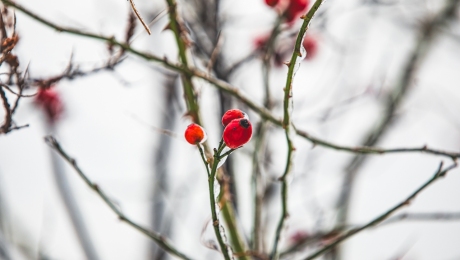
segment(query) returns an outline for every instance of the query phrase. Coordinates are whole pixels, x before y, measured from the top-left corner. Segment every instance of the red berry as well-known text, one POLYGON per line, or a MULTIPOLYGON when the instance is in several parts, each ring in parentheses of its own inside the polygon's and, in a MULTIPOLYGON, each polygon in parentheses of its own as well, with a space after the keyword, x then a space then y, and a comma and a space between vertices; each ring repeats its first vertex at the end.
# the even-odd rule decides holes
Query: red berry
POLYGON ((279 0, 265 0, 265 2, 268 6, 272 7, 276 6, 279 2, 279 0))
POLYGON ((60 116, 61 116, 64 109, 62 101, 58 93, 54 89, 50 88, 46 89, 40 87, 37 94, 35 97, 35 103, 43 109, 50 123, 55 123, 60 116))
POLYGON ((247 114, 242 111, 238 109, 232 109, 230 110, 226 111, 222 118, 222 122, 223 126, 227 126, 232 120, 237 119, 244 118, 248 119, 248 118, 247 114))
POLYGON ((185 138, 187 141, 188 142, 193 145, 199 144, 205 142, 207 138, 207 136, 203 128, 197 124, 193 123, 189 125, 185 131, 185 138))
POLYGON ((318 47, 316 39, 310 36, 306 36, 303 42, 303 46, 307 52, 306 60, 307 58, 307 60, 312 59, 313 59, 317 52, 318 47))
POLYGON ((235 119, 230 122, 225 128, 223 134, 223 139, 225 143, 229 148, 234 149, 242 146, 248 142, 251 138, 252 134, 252 126, 249 120, 245 118, 241 118, 239 119, 235 119))

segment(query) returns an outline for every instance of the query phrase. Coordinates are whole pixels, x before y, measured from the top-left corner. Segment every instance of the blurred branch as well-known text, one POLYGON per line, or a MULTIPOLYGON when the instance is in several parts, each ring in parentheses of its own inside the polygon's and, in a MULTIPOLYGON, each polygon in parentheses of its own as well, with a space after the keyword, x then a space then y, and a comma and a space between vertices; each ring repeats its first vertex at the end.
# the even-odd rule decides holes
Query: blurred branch
POLYGON ((392 224, 397 222, 406 221, 459 221, 460 219, 460 212, 440 212, 436 213, 402 213, 387 219, 387 220, 382 223, 381 225, 392 224))
MULTIPOLYGON (((192 68, 186 68, 182 65, 172 63, 165 58, 161 58, 156 56, 133 48, 127 44, 117 41, 112 37, 108 37, 81 31, 76 29, 59 26, 35 14, 21 6, 9 0, 0 0, 5 4, 11 6, 24 13, 30 17, 47 26, 55 29, 59 31, 90 38, 101 40, 113 45, 121 48, 126 51, 150 61, 160 62, 165 67, 189 76, 194 76, 207 81, 224 92, 228 93, 236 98, 246 105, 264 119, 267 120, 277 126, 282 126, 283 122, 275 116, 267 109, 253 102, 253 98, 249 97, 242 93, 239 89, 224 81, 211 77, 208 73, 192 68)), ((418 148, 403 148, 385 149, 373 147, 361 146, 345 146, 332 143, 309 134, 305 131, 295 128, 296 134, 308 140, 314 144, 336 150, 360 154, 379 154, 390 153, 413 152, 420 152, 437 155, 445 156, 451 158, 460 158, 460 152, 452 152, 429 148, 425 146, 418 148)))
MULTIPOLYGON (((178 49, 179 53, 180 61, 180 66, 188 70, 189 68, 189 63, 187 55, 187 49, 188 41, 187 36, 182 24, 179 19, 177 12, 177 5, 175 0, 166 0, 169 7, 169 28, 173 31, 178 49)), ((193 121, 194 122, 202 126, 203 126, 199 110, 199 107, 195 93, 195 89, 194 85, 192 81, 192 75, 184 73, 182 73, 182 80, 185 99, 187 106, 187 111, 188 115, 192 117, 193 121)), ((205 145, 205 151, 210 152, 209 148, 205 145)))
MULTIPOLYGON (((78 241, 85 255, 88 260, 96 260, 100 259, 90 234, 81 210, 75 198, 70 184, 66 174, 61 160, 59 160, 59 155, 55 153, 50 150, 51 154, 52 170, 53 174, 59 193, 69 217, 73 228, 77 236, 78 241)), ((53 131, 53 124, 48 124, 49 129, 47 130, 53 131)))
POLYGON ((110 59, 105 65, 88 70, 84 71, 74 64, 71 57, 68 65, 64 71, 60 74, 55 76, 49 77, 45 79, 39 78, 32 79, 33 84, 42 87, 47 88, 59 82, 64 79, 72 80, 79 77, 89 76, 95 74, 104 70, 112 70, 124 60, 120 57, 116 58, 118 59, 111 61, 110 59))
MULTIPOLYGON (((260 159, 261 149, 265 142, 268 129, 268 125, 267 120, 261 120, 258 124, 253 137, 255 140, 255 146, 252 158, 253 160, 252 186, 254 199, 254 212, 252 238, 252 249, 257 252, 261 251, 263 243, 262 239, 264 236, 262 232, 262 214, 263 190, 266 188, 262 186, 262 172, 260 159)), ((262 49, 262 67, 264 91, 264 107, 269 110, 271 109, 273 105, 270 90, 270 81, 271 61, 273 54, 277 37, 278 37, 281 31, 280 28, 283 21, 283 15, 280 13, 275 21, 273 28, 271 31, 270 36, 266 44, 262 49)), ((234 65, 231 70, 235 68, 234 65)))
MULTIPOLYGON (((416 74, 417 70, 435 38, 438 28, 451 19, 455 17, 455 11, 459 0, 449 0, 447 5, 439 14, 423 24, 418 34, 418 38, 414 49, 403 68, 398 82, 392 91, 386 98, 386 102, 385 111, 380 120, 372 130, 368 132, 363 141, 364 146, 374 146, 389 129, 393 122, 395 113, 399 108, 406 96, 416 74)), ((337 226, 344 226, 348 220, 349 208, 352 193, 357 174, 365 161, 366 157, 356 154, 347 166, 345 172, 344 183, 340 192, 337 204, 337 226)))
POLYGON ((264 188, 262 185, 262 166, 260 162, 260 155, 264 149, 262 148, 265 143, 266 146, 266 136, 268 125, 266 121, 261 121, 257 126, 256 130, 254 134, 255 143, 254 150, 252 158, 252 167, 253 165, 252 174, 252 187, 254 208, 253 209, 254 213, 253 222, 253 229, 251 233, 252 235, 251 239, 252 249, 257 252, 261 251, 263 243, 262 226, 262 208, 264 193, 264 188))
POLYGON ((374 226, 382 222, 392 215, 395 212, 405 206, 407 206, 413 201, 418 194, 424 190, 429 186, 440 178, 446 176, 447 172, 457 167, 456 163, 448 167, 443 170, 443 163, 441 162, 438 169, 432 178, 431 178, 408 197, 404 200, 381 215, 372 220, 366 224, 357 228, 352 229, 345 232, 339 236, 331 243, 318 250, 304 259, 305 260, 309 260, 314 259, 318 257, 332 249, 339 244, 349 238, 357 234, 362 231, 374 226))
MULTIPOLYGON (((151 192, 153 201, 151 208, 152 227, 166 236, 170 236, 172 228, 172 212, 167 210, 165 199, 169 195, 171 175, 170 160, 172 153, 172 138, 164 138, 160 136, 160 137, 154 151, 154 160, 152 178, 151 180, 154 187, 151 192)), ((174 106, 179 97, 177 83, 178 77, 177 73, 164 73, 163 104, 163 110, 161 122, 161 130, 170 132, 172 131, 162 129, 173 129, 177 118, 180 112, 174 106)), ((161 260, 165 260, 167 257, 166 252, 153 243, 151 242, 150 259, 161 260)))
POLYGON ((324 0, 316 0, 315 2, 306 15, 301 18, 304 20, 297 37, 295 47, 288 66, 289 66, 286 83, 284 90, 284 100, 283 107, 284 115, 282 127, 285 129, 285 134, 288 148, 286 166, 283 174, 280 178, 281 184, 281 196, 282 210, 280 219, 276 229, 275 238, 270 259, 278 259, 279 257, 278 248, 281 232, 284 226, 284 222, 288 216, 288 203, 287 199, 288 193, 288 186, 287 179, 292 167, 292 159, 295 148, 292 139, 292 133, 295 131, 291 131, 292 124, 291 126, 292 100, 292 86, 294 77, 299 65, 297 61, 298 57, 302 57, 301 49, 304 36, 313 17, 321 5, 324 0))
MULTIPOLYGON (((385 220, 379 223, 378 227, 381 227, 385 225, 392 224, 404 221, 427 221, 431 222, 436 221, 442 222, 453 221, 460 221, 460 212, 440 212, 436 213, 401 213, 392 217, 389 217, 385 220)), ((304 249, 308 246, 322 241, 326 241, 332 238, 336 238, 343 230, 348 229, 352 229, 357 228, 365 225, 354 225, 351 227, 338 227, 330 231, 326 232, 319 232, 306 236, 302 238, 297 241, 287 249, 280 254, 282 258, 283 258, 290 254, 298 252, 304 249)))
POLYGON ((45 142, 53 149, 64 159, 65 159, 91 189, 97 193, 102 199, 119 218, 120 220, 125 222, 137 230, 149 237, 153 240, 163 249, 171 254, 183 259, 187 260, 192 259, 180 252, 166 240, 166 238, 159 234, 155 232, 149 230, 141 226, 130 219, 115 205, 104 191, 95 183, 90 180, 83 172, 79 167, 74 159, 67 154, 55 138, 51 136, 45 137, 45 142))
POLYGON ((2 126, 0 127, 1 133, 6 133, 10 131, 10 129, 12 122, 12 115, 9 103, 8 102, 5 91, 4 92, 3 87, 0 86, 0 97, 2 101, 4 110, 5 112, 4 122, 2 126))

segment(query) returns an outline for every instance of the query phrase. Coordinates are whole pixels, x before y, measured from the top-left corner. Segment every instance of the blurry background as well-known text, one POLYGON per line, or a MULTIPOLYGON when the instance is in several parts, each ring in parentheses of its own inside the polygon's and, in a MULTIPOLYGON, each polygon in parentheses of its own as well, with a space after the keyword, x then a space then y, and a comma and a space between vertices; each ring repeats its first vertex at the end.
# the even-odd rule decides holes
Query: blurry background
MULTIPOLYGON (((125 53, 121 63, 108 70, 57 82, 53 88, 60 96, 64 107, 63 115, 51 126, 33 97, 23 97, 13 118, 17 124, 31 126, 0 136, 0 210, 2 255, 3 259, 85 259, 53 176, 56 163, 66 175, 85 222, 94 247, 100 259, 176 259, 160 251, 147 237, 122 222, 60 157, 56 157, 44 141, 43 136, 53 134, 89 177, 106 191, 129 218, 167 236, 178 249, 196 259, 221 259, 219 253, 205 246, 215 239, 211 226, 206 173, 197 149, 184 141, 183 131, 191 121, 187 115, 179 76, 157 64, 125 53), (164 134, 161 129, 171 130, 172 134, 164 134)), ((460 151, 460 29, 458 10, 432 33, 427 27, 453 1, 425 0, 328 0, 320 7, 307 33, 310 42, 307 56, 295 76, 293 122, 297 128, 335 144, 352 146, 367 145, 387 148, 424 146, 450 151, 460 151)), ((403 153, 361 156, 316 145, 296 136, 294 166, 289 183, 289 219, 282 235, 281 252, 305 238, 334 230, 339 224, 355 225, 364 224, 403 200, 434 174, 441 160, 448 166, 451 159, 422 153, 403 153), (346 175, 353 179, 349 201, 343 201, 346 175)), ((264 69, 269 68, 270 108, 277 117, 282 118, 282 103, 287 67, 280 64, 290 58, 301 19, 282 25, 267 66, 263 65, 264 42, 276 23, 277 9, 269 7, 263 0, 195 0, 178 2, 179 13, 189 33, 193 65, 207 72, 210 58, 212 75, 232 84, 258 104, 264 104, 266 95, 264 69)), ((460 259, 460 221, 450 220, 402 221, 369 229, 344 242, 339 251, 325 255, 326 259, 404 259, 449 260, 460 259)), ((232 177, 233 199, 244 236, 248 239, 252 236, 254 207, 251 183, 255 162, 260 166, 263 200, 261 251, 270 252, 280 214, 279 185, 277 179, 284 171, 287 147, 283 129, 267 123, 265 139, 260 149, 255 149, 257 137, 232 155, 224 167, 232 177)), ((104 66, 110 58, 107 43, 59 32, 44 26, 20 12, 16 12, 19 42, 14 51, 19 59, 21 72, 27 67, 31 79, 45 79, 62 74, 70 61, 82 71, 104 66)), ((58 24, 124 40, 131 7, 128 1, 89 0, 69 1, 42 0, 38 1, 15 1, 33 12, 58 24)), ((131 46, 173 61, 177 61, 177 48, 172 32, 164 29, 168 23, 166 2, 138 0, 135 5, 150 27, 153 35, 148 35, 137 19, 131 46)), ((228 108, 239 108, 247 112, 254 126, 258 126, 261 118, 240 101, 220 92, 203 80, 195 80, 198 98, 210 147, 216 147, 222 132, 220 117, 228 108)), ((460 212, 460 176, 457 168, 425 191, 400 212, 456 214, 460 212)), ((319 241, 283 258, 301 259, 320 246, 319 241)), ((24 92, 33 95, 38 88, 32 87, 24 92)), ((14 100, 15 96, 7 92, 9 99, 14 100)))

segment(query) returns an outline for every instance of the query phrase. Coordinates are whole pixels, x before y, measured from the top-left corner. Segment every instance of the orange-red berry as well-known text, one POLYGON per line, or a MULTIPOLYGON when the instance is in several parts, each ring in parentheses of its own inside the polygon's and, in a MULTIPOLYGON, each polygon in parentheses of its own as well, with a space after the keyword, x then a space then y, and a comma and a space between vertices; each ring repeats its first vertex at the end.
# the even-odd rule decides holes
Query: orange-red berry
POLYGON ((249 120, 245 118, 238 118, 240 119, 235 119, 230 122, 225 128, 223 134, 223 139, 226 145, 231 149, 235 149, 244 145, 251 139, 252 135, 252 126, 249 120))
POLYGON ((223 126, 227 126, 232 120, 237 119, 248 118, 246 113, 238 109, 232 109, 225 112, 225 113, 222 118, 222 122, 223 126))
POLYGON ((184 135, 187 142, 194 145, 202 143, 206 141, 207 137, 206 133, 203 128, 199 125, 194 123, 191 123, 187 128, 184 135))

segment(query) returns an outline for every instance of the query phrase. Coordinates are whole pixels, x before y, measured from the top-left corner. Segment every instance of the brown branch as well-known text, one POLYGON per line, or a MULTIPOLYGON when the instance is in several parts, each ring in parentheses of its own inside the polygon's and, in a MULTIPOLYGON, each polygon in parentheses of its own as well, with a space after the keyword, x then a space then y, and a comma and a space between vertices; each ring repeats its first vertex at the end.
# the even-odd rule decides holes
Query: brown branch
POLYGON ((123 213, 118 206, 114 204, 107 194, 95 183, 88 178, 80 168, 77 164, 75 160, 66 153, 58 142, 55 138, 51 136, 45 137, 45 142, 53 149, 66 161, 70 164, 70 165, 78 174, 91 189, 96 192, 99 196, 119 218, 120 220, 125 222, 137 230, 149 237, 153 240, 163 249, 169 253, 178 257, 181 259, 192 259, 180 252, 166 240, 166 238, 159 234, 141 226, 130 219, 123 213))
POLYGON ((145 23, 138 11, 137 8, 136 8, 133 0, 129 0, 130 2, 130 6, 131 4, 132 9, 137 17, 140 21, 143 26, 149 35, 151 35, 151 32, 148 25, 145 23))

